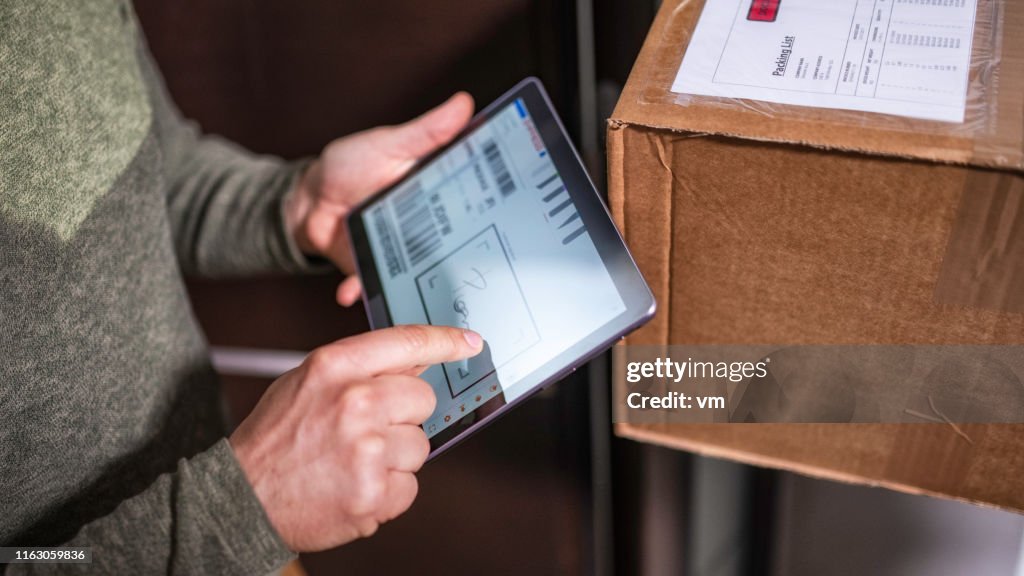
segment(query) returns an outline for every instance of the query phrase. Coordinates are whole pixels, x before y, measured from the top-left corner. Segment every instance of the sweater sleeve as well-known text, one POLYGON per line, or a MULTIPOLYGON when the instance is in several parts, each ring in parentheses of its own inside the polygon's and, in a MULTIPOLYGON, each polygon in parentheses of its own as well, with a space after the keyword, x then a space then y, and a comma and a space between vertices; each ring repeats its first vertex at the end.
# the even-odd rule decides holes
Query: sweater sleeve
POLYGON ((143 492, 123 502, 110 514, 86 525, 64 546, 91 547, 92 561, 88 564, 9 564, 7 575, 61 574, 79 572, 93 574, 188 574, 257 575, 274 573, 295 557, 274 529, 239 465, 227 440, 223 439, 208 450, 190 459, 181 459, 175 472, 162 475, 143 492))
POLYGON ((277 157, 253 154, 226 140, 212 135, 202 135, 195 123, 184 119, 169 96, 161 76, 139 31, 138 60, 149 93, 153 111, 154 132, 162 154, 161 169, 172 235, 179 263, 186 274, 207 277, 239 276, 265 273, 318 271, 330 269, 325 260, 307 257, 299 250, 285 224, 284 203, 286 195, 295 186, 309 160, 286 162, 277 157))

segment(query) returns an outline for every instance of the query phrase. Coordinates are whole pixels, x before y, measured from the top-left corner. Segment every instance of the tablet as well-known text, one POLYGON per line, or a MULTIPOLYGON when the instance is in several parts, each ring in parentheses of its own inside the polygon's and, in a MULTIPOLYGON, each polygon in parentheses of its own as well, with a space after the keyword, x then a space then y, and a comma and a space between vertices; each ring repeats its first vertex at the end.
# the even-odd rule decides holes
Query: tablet
POLYGON ((539 390, 566 375, 651 318, 656 304, 563 128, 539 80, 528 77, 478 114, 452 143, 421 162, 401 181, 364 202, 350 213, 347 224, 361 279, 366 310, 372 329, 404 324, 448 325, 473 329, 485 339, 484 351, 473 359, 429 367, 421 376, 433 386, 437 397, 437 409, 422 426, 430 439, 433 458, 539 390))

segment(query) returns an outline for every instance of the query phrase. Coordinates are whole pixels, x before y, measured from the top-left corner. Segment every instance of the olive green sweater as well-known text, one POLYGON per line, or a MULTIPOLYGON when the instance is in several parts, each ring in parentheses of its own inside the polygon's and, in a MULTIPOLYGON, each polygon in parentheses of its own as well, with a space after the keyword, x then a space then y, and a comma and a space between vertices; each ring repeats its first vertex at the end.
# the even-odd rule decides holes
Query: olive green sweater
POLYGON ((153 65, 128 0, 13 0, 0 2, 0 546, 91 546, 92 565, 11 564, 7 574, 81 571, 116 574, 260 574, 275 571, 293 557, 267 519, 226 440, 217 380, 208 358, 207 345, 190 308, 182 275, 236 275, 305 269, 308 264, 285 231, 281 203, 301 167, 271 158, 252 156, 226 142, 202 136, 176 112, 153 65))

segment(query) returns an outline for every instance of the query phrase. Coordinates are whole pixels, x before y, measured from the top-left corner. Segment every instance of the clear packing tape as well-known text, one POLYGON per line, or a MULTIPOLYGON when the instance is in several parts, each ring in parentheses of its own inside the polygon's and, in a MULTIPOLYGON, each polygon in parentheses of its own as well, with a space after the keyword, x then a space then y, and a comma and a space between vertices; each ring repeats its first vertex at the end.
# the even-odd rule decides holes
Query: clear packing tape
MULTIPOLYGON (((639 106, 672 104, 688 108, 690 114, 704 114, 728 118, 708 133, 728 133, 757 140, 779 140, 831 148, 857 150, 864 141, 866 150, 872 152, 1017 171, 1024 170, 1024 3, 1017 5, 1001 0, 977 0, 966 82, 962 122, 932 120, 885 113, 778 103, 755 99, 697 95, 673 91, 673 86, 705 5, 741 3, 735 16, 742 19, 745 10, 756 11, 759 4, 782 11, 798 9, 798 2, 773 0, 666 0, 676 5, 663 8, 655 27, 648 41, 657 43, 654 64, 641 71, 639 106), (783 136, 778 137, 780 122, 786 125, 783 136), (885 141, 890 147, 873 145, 885 141)), ((888 3, 890 9, 941 10, 944 6, 968 7, 976 0, 874 0, 874 10, 888 3)), ((873 5, 869 0, 837 2, 835 10, 850 11, 850 6, 873 5)), ((815 3, 815 10, 834 10, 825 3, 815 3)), ((910 37, 904 43, 937 41, 910 37)), ((852 21, 848 33, 855 33, 852 21)))

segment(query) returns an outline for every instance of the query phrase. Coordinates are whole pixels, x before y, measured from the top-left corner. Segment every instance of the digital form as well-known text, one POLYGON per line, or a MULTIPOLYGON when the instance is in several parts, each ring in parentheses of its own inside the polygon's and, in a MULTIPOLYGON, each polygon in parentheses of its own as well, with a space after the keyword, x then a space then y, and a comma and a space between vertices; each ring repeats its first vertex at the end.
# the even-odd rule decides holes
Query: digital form
POLYGON ((486 342, 485 351, 473 359, 430 367, 423 375, 436 391, 437 409, 423 427, 431 437, 495 397, 510 402, 539 382, 526 382, 524 378, 627 310, 532 120, 523 99, 518 99, 420 170, 418 174, 367 208, 362 214, 393 323, 460 326, 479 332, 486 342))
POLYGON ((707 0, 671 89, 677 93, 760 100, 784 104, 874 112, 949 122, 963 122, 977 0, 707 0))

